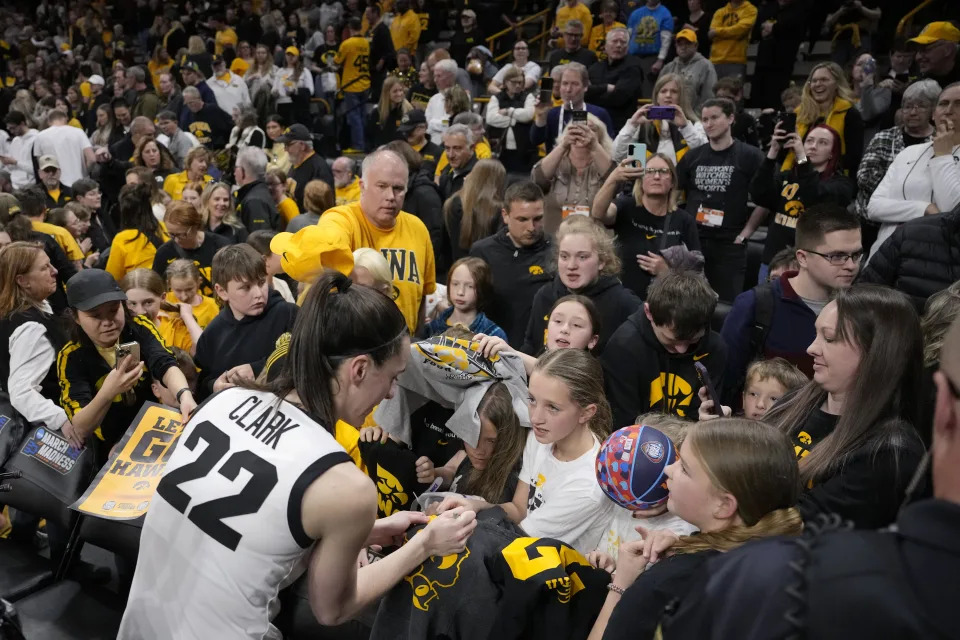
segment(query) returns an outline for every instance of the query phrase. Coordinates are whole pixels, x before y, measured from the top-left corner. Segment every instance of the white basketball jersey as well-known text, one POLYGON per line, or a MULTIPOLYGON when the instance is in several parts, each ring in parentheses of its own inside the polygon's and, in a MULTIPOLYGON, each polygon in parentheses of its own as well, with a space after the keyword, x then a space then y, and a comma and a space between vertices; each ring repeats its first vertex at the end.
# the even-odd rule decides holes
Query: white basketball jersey
POLYGON ((279 589, 303 573, 305 556, 313 542, 302 529, 301 502, 305 489, 333 465, 353 462, 331 435, 301 410, 271 394, 235 388, 212 396, 196 413, 185 428, 168 463, 144 522, 137 566, 118 638, 133 640, 212 640, 222 638, 278 639, 282 636, 270 622, 277 609, 276 600, 279 589))

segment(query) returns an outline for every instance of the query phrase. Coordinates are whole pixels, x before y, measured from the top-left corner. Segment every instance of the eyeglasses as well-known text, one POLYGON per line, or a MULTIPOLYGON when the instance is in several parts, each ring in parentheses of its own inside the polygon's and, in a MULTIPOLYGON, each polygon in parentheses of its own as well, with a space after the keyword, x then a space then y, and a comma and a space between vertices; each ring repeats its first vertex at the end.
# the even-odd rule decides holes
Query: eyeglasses
POLYGON ((195 234, 195 230, 190 230, 186 231, 177 233, 168 231, 167 235, 171 237, 172 239, 179 240, 191 237, 195 234))
POLYGON ((844 266, 848 260, 852 260, 854 264, 858 264, 861 260, 864 254, 863 249, 853 253, 837 253, 825 254, 811 250, 803 249, 807 253, 814 254, 822 257, 828 261, 833 266, 844 266))
POLYGON ((573 37, 582 38, 583 33, 569 32, 565 32, 564 35, 567 36, 573 37))
POLYGON ((670 174, 670 169, 666 168, 655 168, 649 167, 644 169, 644 174, 650 176, 665 176, 670 174))
POLYGON ((901 107, 902 111, 906 112, 909 111, 913 111, 918 112, 931 109, 931 105, 925 104, 909 103, 904 103, 901 107))

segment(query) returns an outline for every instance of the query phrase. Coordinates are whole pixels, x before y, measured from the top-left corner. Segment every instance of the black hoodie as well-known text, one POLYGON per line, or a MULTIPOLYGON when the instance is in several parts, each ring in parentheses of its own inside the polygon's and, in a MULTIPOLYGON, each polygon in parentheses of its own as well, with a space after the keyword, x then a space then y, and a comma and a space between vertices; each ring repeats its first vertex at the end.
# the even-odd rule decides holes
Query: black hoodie
POLYGON ((271 290, 264 310, 260 315, 250 316, 237 320, 229 306, 225 306, 217 316, 204 330, 197 344, 195 359, 199 370, 198 400, 204 399, 213 392, 213 384, 222 373, 238 365, 251 364, 255 375, 259 375, 267 359, 274 351, 276 342, 283 334, 292 330, 298 308, 295 304, 285 302, 277 290, 271 290))
POLYGON ((594 302, 600 317, 599 341, 593 351, 596 355, 602 353, 607 342, 618 328, 642 305, 641 300, 631 291, 623 286, 619 279, 612 276, 601 276, 593 283, 578 291, 570 291, 556 275, 553 281, 544 285, 534 296, 530 317, 521 351, 530 355, 538 355, 546 343, 546 331, 549 314, 555 302, 566 295, 577 294, 588 297, 594 302))
MULTIPOLYGON (((438 189, 432 178, 432 173, 428 174, 421 167, 421 171, 409 177, 407 194, 404 199, 403 210, 418 217, 427 227, 434 250, 435 257, 444 245, 446 234, 442 213, 443 203, 438 189)), ((446 273, 437 269, 437 276, 446 278, 446 273)))
POLYGON ((651 323, 642 308, 630 316, 609 339, 608 348, 600 357, 604 370, 605 385, 613 413, 613 429, 633 424, 638 416, 651 411, 660 411, 693 420, 697 420, 699 404, 698 390, 701 385, 693 363, 699 361, 705 365, 716 388, 722 388, 722 378, 726 362, 726 346, 718 333, 710 329, 699 342, 683 354, 668 352, 656 337, 651 323))
POLYGON ((474 243, 470 250, 470 255, 484 260, 491 267, 494 295, 491 304, 482 311, 504 330, 512 347, 518 348, 523 344, 525 331, 529 321, 531 307, 536 293, 551 279, 546 269, 550 241, 545 236, 530 246, 517 247, 509 236, 507 228, 503 227, 495 234, 474 243))

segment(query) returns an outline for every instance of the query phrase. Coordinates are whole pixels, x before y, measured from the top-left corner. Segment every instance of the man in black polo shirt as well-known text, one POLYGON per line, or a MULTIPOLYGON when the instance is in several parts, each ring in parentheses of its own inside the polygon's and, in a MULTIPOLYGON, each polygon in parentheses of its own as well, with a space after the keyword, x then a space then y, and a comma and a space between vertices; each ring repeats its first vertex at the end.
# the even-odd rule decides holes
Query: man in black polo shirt
POLYGON ((470 250, 470 255, 486 260, 492 271, 494 295, 490 308, 486 310, 490 318, 504 330, 512 347, 519 348, 523 341, 534 296, 543 285, 551 280, 547 267, 550 242, 543 234, 544 195, 539 186, 527 179, 513 184, 506 190, 502 215, 504 226, 495 234, 474 243, 470 250))
POLYGON ((283 143, 292 163, 288 176, 295 182, 294 198, 300 210, 304 211, 303 195, 306 184, 312 180, 322 180, 330 186, 331 191, 335 189, 332 171, 324 159, 314 152, 312 135, 305 125, 299 124, 292 124, 277 140, 283 143))

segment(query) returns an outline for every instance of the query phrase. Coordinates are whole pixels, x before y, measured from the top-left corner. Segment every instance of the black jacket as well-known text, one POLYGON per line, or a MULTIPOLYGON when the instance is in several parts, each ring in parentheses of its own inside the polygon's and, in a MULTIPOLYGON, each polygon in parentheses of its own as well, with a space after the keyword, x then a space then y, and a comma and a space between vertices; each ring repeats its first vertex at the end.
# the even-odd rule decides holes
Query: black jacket
POLYGON ((201 276, 200 292, 205 296, 212 297, 216 295, 212 282, 212 264, 214 257, 219 250, 231 243, 225 238, 215 233, 205 231, 203 241, 198 247, 191 249, 185 249, 177 244, 176 240, 172 239, 164 243, 157 248, 152 269, 166 280, 166 272, 169 265, 177 259, 187 259, 192 261, 198 269, 201 276))
POLYGON ((505 226, 496 234, 478 241, 471 246, 470 255, 481 258, 491 267, 494 294, 492 302, 483 312, 505 331, 512 347, 519 348, 523 343, 526 328, 529 322, 533 301, 537 293, 551 278, 546 269, 549 258, 550 240, 544 236, 531 246, 517 247, 508 235, 508 231, 505 226))
POLYGON ((213 321, 206 327, 197 344, 195 360, 199 369, 198 390, 198 399, 206 399, 213 391, 213 384, 222 373, 233 367, 244 364, 251 364, 255 375, 259 374, 275 347, 275 343, 283 334, 292 330, 298 308, 295 304, 285 302, 278 292, 271 290, 265 308, 261 314, 256 316, 246 316, 240 320, 236 319, 229 305, 225 306, 213 321))
POLYGON ((938 215, 926 216, 902 224, 878 249, 860 275, 859 282, 883 284, 893 287, 909 295, 921 314, 929 297, 960 279, 960 206, 951 212, 938 215))
POLYGON ((234 226, 226 223, 222 223, 215 229, 211 230, 212 233, 222 237, 227 240, 227 244, 236 244, 246 242, 249 233, 243 226, 234 226))
POLYGON ((367 119, 365 138, 368 153, 379 147, 395 140, 404 139, 397 131, 403 116, 402 107, 395 107, 387 114, 382 123, 380 121, 379 105, 372 110, 367 119))
POLYGON ((608 59, 604 61, 595 63, 589 67, 590 84, 585 97, 586 102, 603 107, 609 112, 615 128, 619 130, 637 109, 637 97, 641 92, 644 76, 639 59, 628 54, 625 58, 615 62, 608 59), (606 85, 615 85, 614 91, 608 93, 606 85))
POLYGON ((669 353, 658 340, 644 310, 640 309, 628 318, 610 338, 607 349, 601 355, 608 398, 612 408, 615 428, 633 424, 638 416, 653 410, 697 420, 699 404, 698 390, 701 386, 693 363, 698 361, 706 366, 716 388, 722 388, 724 370, 726 363, 726 346, 718 333, 710 329, 699 342, 683 354, 669 353))
POLYGON ((465 167, 455 172, 452 165, 448 164, 441 173, 439 179, 439 188, 441 196, 445 202, 448 199, 455 193, 462 189, 464 181, 469 174, 478 162, 478 157, 474 154, 465 167))
POLYGON ((769 222, 762 262, 767 265, 778 251, 794 244, 796 225, 805 208, 828 201, 846 207, 853 199, 857 188, 851 180, 838 171, 826 180, 821 179, 821 174, 815 171, 809 162, 796 166, 785 172, 780 171, 778 162, 766 157, 750 185, 750 193, 755 203, 771 210, 775 215, 769 222))
POLYGON ((530 355, 538 355, 545 345, 547 322, 551 309, 556 301, 565 296, 575 293, 589 297, 597 307, 601 324, 598 343, 594 349, 594 353, 598 354, 602 353, 607 342, 617 330, 642 304, 641 300, 631 291, 623 286, 618 278, 610 276, 600 276, 597 281, 581 290, 575 292, 568 289, 556 275, 553 281, 543 285, 534 297, 527 327, 521 351, 530 355))
POLYGON ((59 189, 59 199, 55 201, 48 189, 44 188, 45 196, 45 203, 48 210, 51 209, 61 207, 73 199, 73 194, 70 187, 60 182, 58 189, 59 189))
POLYGON ((837 526, 805 531, 803 545, 788 536, 753 542, 709 560, 681 607, 663 622, 665 640, 717 640, 731 638, 770 640, 794 636, 831 640, 866 637, 875 640, 937 640, 956 637, 956 577, 960 568, 960 506, 952 501, 930 499, 907 506, 900 514, 896 529, 876 531, 849 531, 837 526))
POLYGON ((237 193, 237 215, 248 231, 265 230, 277 230, 279 215, 273 198, 265 182, 260 179, 240 187, 237 193))
MULTIPOLYGON (((403 210, 416 216, 425 224, 429 232, 435 254, 442 247, 445 240, 445 230, 442 209, 443 203, 437 185, 432 181, 432 168, 430 173, 422 171, 409 177, 408 188, 404 201, 403 210)), ((438 268, 437 273, 441 273, 438 268)))

